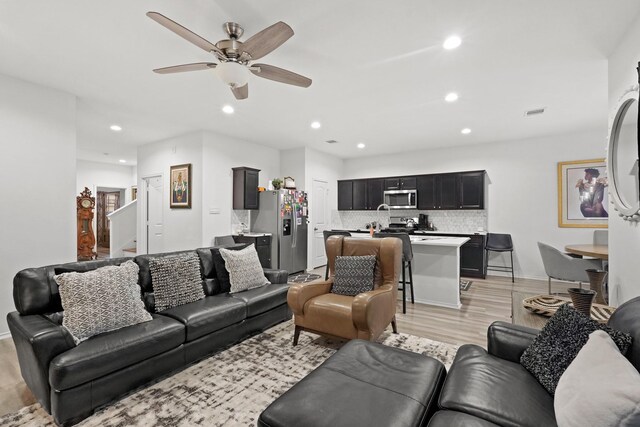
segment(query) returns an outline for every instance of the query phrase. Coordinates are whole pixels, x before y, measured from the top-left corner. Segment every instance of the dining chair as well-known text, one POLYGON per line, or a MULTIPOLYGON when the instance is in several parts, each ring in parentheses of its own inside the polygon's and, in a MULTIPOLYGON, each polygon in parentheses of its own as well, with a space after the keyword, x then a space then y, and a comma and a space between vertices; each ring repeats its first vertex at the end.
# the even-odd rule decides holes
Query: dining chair
POLYGON ((586 269, 602 269, 602 262, 598 259, 592 259, 574 258, 549 245, 539 242, 538 245, 546 273, 548 277, 548 291, 551 296, 551 279, 566 281, 578 282, 581 289, 583 282, 588 282, 589 280, 586 269))

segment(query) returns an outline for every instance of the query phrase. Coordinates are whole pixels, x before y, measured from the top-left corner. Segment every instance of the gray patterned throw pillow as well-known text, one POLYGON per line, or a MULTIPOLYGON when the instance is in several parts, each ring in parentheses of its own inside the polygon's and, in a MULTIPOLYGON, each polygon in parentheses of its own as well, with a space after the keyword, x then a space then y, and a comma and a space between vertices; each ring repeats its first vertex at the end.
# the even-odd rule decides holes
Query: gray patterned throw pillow
POLYGON ((245 248, 240 250, 230 250, 221 248, 220 253, 225 262, 225 269, 229 272, 230 286, 230 293, 234 293, 259 287, 271 283, 266 279, 255 248, 252 244, 245 248))
POLYGON ((149 264, 155 300, 155 306, 156 312, 158 312, 174 307, 197 301, 206 297, 203 288, 200 261, 198 256, 195 252, 193 253, 165 256, 150 259, 149 264))
POLYGON ((59 287, 59 292, 64 312, 63 326, 69 330, 77 344, 95 335, 152 320, 152 316, 146 311, 141 296, 141 290, 137 283, 139 267, 132 261, 128 261, 119 266, 107 266, 83 273, 71 272, 53 276, 59 287))
POLYGON ((630 335, 613 329, 597 322, 580 313, 568 304, 563 304, 544 327, 539 334, 521 356, 520 362, 545 388, 550 394, 554 395, 556 387, 562 375, 581 349, 587 342, 591 333, 597 330, 602 330, 609 334, 623 355, 627 352, 631 344, 632 339, 630 335))
POLYGON ((369 256, 337 256, 335 262, 335 274, 334 281, 331 292, 337 294, 353 296, 357 295, 361 293, 373 290, 374 286, 374 272, 376 264, 376 256, 371 255, 369 256))

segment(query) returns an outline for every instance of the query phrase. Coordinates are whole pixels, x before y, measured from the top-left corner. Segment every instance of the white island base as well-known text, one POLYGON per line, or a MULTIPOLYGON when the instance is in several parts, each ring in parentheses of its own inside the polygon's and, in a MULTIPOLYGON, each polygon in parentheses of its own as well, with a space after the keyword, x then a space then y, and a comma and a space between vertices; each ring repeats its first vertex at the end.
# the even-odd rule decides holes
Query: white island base
MULTIPOLYGON (((460 247, 470 239, 467 238, 429 238, 425 240, 412 240, 413 257, 412 266, 415 302, 451 308, 460 309, 461 305, 460 298, 460 247)), ((409 288, 407 288, 407 299, 411 298, 409 288)))

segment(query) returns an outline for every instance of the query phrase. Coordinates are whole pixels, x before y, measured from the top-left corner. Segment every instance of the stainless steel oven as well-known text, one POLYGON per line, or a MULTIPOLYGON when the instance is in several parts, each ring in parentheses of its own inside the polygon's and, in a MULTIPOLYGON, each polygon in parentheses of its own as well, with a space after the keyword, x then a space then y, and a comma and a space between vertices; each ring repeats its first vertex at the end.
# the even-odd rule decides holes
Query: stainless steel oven
POLYGON ((417 190, 389 190, 384 192, 384 202, 388 205, 390 209, 417 209, 417 190))

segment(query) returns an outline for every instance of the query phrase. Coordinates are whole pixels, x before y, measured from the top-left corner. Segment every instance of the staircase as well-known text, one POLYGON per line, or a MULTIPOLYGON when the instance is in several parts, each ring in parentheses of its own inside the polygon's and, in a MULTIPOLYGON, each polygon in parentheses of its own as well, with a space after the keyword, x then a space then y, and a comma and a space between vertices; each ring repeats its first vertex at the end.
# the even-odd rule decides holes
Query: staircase
POLYGON ((137 255, 136 245, 137 225, 137 199, 116 210, 107 216, 110 223, 110 258, 127 257, 133 257, 137 255))

